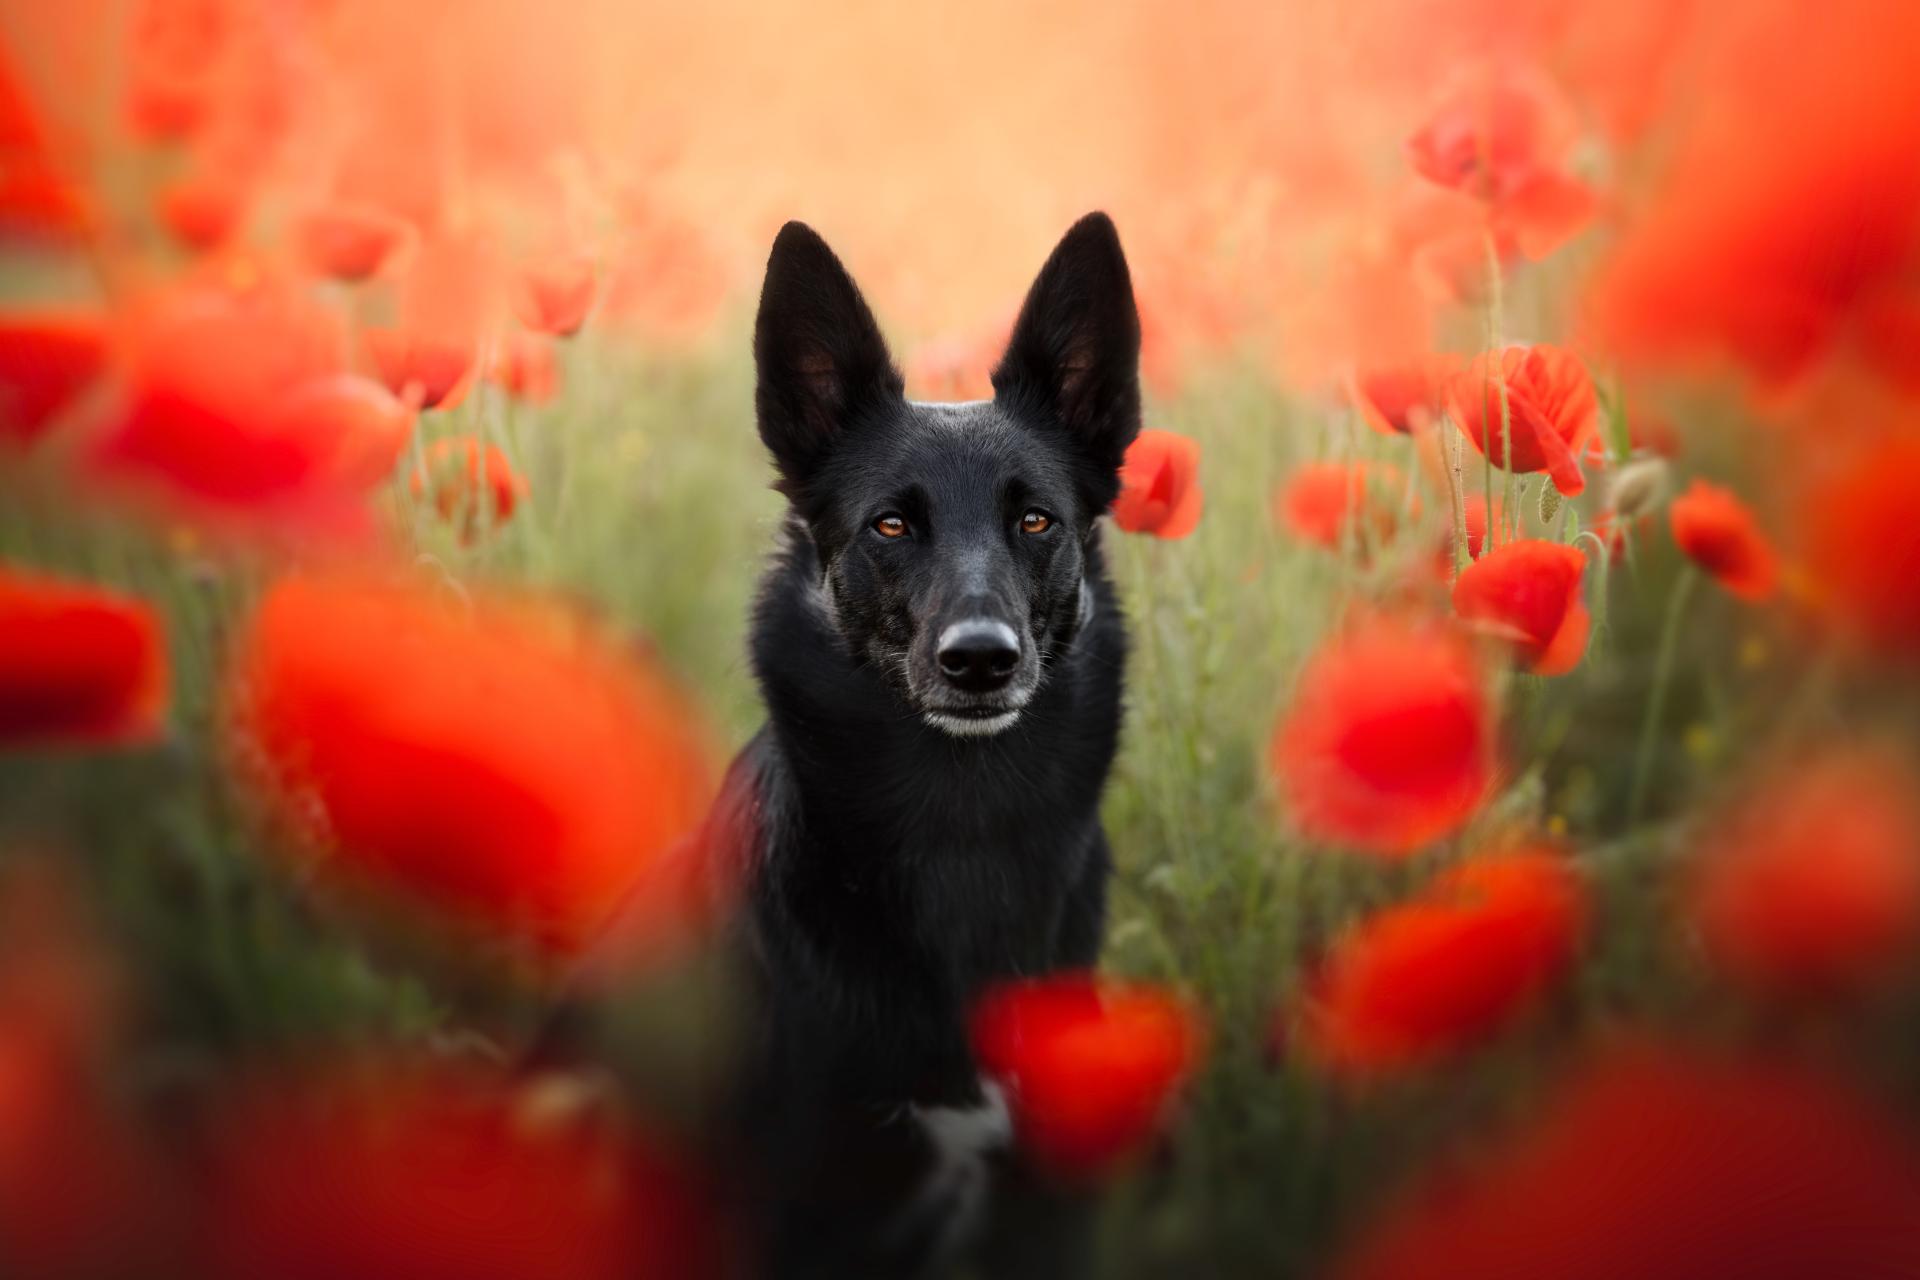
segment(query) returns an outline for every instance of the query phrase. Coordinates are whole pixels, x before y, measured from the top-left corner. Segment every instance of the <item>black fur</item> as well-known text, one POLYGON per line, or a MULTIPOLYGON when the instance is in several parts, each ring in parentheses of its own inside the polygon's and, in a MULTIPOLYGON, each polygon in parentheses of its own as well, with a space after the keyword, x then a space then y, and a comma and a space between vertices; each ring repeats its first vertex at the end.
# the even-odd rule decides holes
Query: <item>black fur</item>
POLYGON ((822 239, 790 222, 774 243, 755 330, 759 429, 792 506, 783 545, 763 580, 750 646, 769 721, 735 762, 727 791, 750 820, 748 932, 760 1033, 745 1140, 769 1164, 770 1255, 783 1272, 864 1275, 912 1271, 929 1251, 889 1225, 928 1156, 908 1108, 976 1106, 984 1099, 964 1031, 967 1006, 986 983, 1094 963, 1100 946, 1109 857, 1097 810, 1121 723, 1124 622, 1102 561, 1098 520, 1117 492, 1117 466, 1139 427, 1138 317, 1113 223, 1094 213, 1071 228, 1037 277, 994 377, 995 399, 961 406, 910 403, 861 294, 822 239), (986 619, 1020 637, 1002 688, 959 689, 942 669, 941 636, 986 619), (907 532, 884 537, 875 520, 899 516, 907 532), (1022 527, 1030 511, 1050 521, 1038 533, 1022 527))

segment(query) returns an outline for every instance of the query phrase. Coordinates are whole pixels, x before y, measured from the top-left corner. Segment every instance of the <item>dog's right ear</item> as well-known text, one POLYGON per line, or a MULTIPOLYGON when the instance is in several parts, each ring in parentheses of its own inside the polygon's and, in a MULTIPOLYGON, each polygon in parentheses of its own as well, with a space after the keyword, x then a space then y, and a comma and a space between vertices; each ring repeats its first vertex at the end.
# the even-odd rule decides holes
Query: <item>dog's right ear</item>
POLYGON ((760 435, 778 465, 786 491, 804 482, 825 452, 846 429, 903 398, 903 385, 872 314, 850 276, 821 237, 802 222, 790 221, 781 228, 772 248, 755 324, 754 345, 757 373, 756 404, 760 435))

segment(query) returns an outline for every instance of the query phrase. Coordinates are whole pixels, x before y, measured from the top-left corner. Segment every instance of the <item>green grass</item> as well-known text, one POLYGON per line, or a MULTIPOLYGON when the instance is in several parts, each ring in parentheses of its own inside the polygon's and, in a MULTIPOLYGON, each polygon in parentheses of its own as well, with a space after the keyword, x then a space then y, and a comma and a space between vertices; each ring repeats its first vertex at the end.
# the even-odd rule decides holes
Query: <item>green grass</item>
MULTIPOLYGON (((1165 1152, 1115 1190, 1102 1219, 1103 1275, 1299 1274, 1421 1160, 1521 1104, 1535 1083, 1591 1037, 1621 1026, 1672 1025, 1700 1034, 1747 1035, 1751 1016, 1698 976, 1667 908, 1685 806, 1770 735, 1813 724, 1912 723, 1913 706, 1845 682, 1715 591, 1698 591, 1679 633, 1675 682, 1651 775, 1647 825, 1622 829, 1660 613, 1676 564, 1663 536, 1648 537, 1609 579, 1593 653, 1566 679, 1509 678, 1505 692, 1508 787, 1483 823, 1563 827, 1597 884, 1596 922, 1581 970, 1540 1017, 1486 1053, 1364 1094, 1335 1088, 1267 1039, 1270 1025, 1317 947, 1340 925, 1415 883, 1423 869, 1360 863, 1292 839, 1265 773, 1266 742, 1302 661, 1346 606, 1386 590, 1430 547, 1424 532, 1362 557, 1295 545, 1276 532, 1267 510, 1272 488, 1299 459, 1368 456, 1414 466, 1403 442, 1375 438, 1341 412, 1282 399, 1254 374, 1229 368, 1200 375, 1176 402, 1151 406, 1150 421, 1200 440, 1208 511, 1194 537, 1173 544, 1110 533, 1107 544, 1134 635, 1124 747, 1104 807, 1117 861, 1106 955, 1109 970, 1179 985, 1204 1006, 1213 1026, 1210 1061, 1165 1152)), ((186 550, 100 515, 74 514, 38 475, 13 476, 0 526, 0 555, 87 573, 166 603, 179 675, 172 736, 158 750, 122 755, 9 758, 0 764, 0 848, 48 847, 85 868, 136 983, 142 1017, 127 1071, 133 1086, 180 1074, 212 1086, 234 1058, 345 1038, 487 1042, 507 1051, 532 1016, 532 996, 460 963, 392 944, 273 868, 214 751, 215 683, 226 635, 267 572, 264 557, 186 550)), ((588 343, 568 351, 568 395, 552 408, 509 410, 490 388, 425 428, 429 437, 479 429, 504 442, 532 483, 530 503, 503 529, 471 548, 419 515, 421 563, 463 589, 488 581, 538 585, 576 598, 653 645, 698 698, 730 750, 760 718, 744 651, 745 612, 781 513, 751 421, 751 370, 742 357, 639 363, 588 343)), ((691 970, 643 992, 628 1050, 664 1061, 635 1067, 669 1098, 718 1053, 710 981, 691 970)), ((1900 1081, 1917 1079, 1906 1006, 1829 1032, 1859 1060, 1900 1081)), ((1428 495, 1431 530, 1445 495, 1428 495)))

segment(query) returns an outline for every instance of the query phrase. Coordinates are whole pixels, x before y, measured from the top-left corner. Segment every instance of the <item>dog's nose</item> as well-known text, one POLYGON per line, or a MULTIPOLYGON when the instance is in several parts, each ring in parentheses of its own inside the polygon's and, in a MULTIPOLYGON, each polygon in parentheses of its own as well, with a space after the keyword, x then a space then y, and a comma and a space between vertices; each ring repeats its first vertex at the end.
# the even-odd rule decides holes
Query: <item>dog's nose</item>
POLYGON ((1019 637, 1006 623, 984 619, 975 619, 951 625, 940 636, 936 659, 942 673, 952 685, 967 692, 984 693, 1003 688, 1012 677, 1020 658, 1019 637))

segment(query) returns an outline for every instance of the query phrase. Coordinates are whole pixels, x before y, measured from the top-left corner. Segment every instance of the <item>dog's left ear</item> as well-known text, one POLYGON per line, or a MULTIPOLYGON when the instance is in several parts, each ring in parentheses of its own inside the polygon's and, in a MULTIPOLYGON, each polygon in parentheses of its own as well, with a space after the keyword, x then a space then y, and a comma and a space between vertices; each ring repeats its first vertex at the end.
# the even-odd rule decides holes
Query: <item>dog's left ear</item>
POLYGON ((903 385, 873 316, 856 285, 824 240, 804 223, 785 223, 772 246, 755 325, 754 344, 757 372, 756 405, 760 433, 782 475, 781 487, 791 494, 843 433, 902 399, 903 385))
MULTIPOLYGON (((991 376, 997 399, 1060 424, 1110 480, 1140 428, 1139 371, 1140 325, 1127 265, 1114 224, 1105 213, 1085 215, 1062 238, 1035 279, 1016 321, 1007 350, 991 376)), ((1100 486, 1103 508, 1117 490, 1117 479, 1100 486)))

